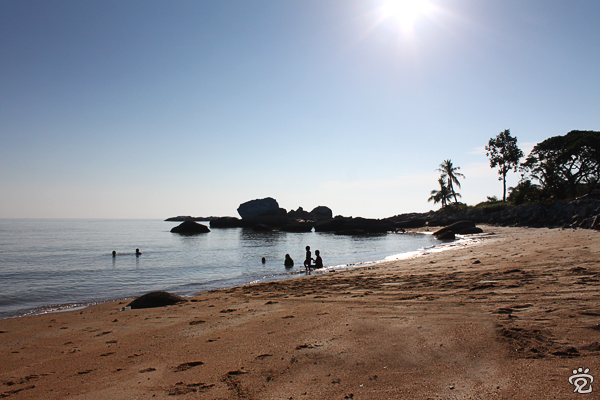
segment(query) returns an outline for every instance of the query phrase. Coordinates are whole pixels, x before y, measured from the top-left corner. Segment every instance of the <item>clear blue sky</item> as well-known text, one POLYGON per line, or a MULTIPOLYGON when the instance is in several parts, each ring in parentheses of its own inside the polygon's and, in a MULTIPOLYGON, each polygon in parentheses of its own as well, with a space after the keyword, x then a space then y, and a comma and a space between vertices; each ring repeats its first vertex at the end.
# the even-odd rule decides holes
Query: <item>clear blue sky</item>
MULTIPOLYGON (((482 150, 490 138, 509 128, 526 154, 536 142, 574 130, 600 130, 600 2, 596 0, 560 1, 487 0, 431 0, 409 20, 384 10, 384 0, 110 1, 52 1, 2 0, 0 6, 0 217, 164 218, 176 215, 235 215, 239 203, 256 198, 275 197, 283 208, 329 206, 335 214, 378 218, 439 207, 427 202, 430 190, 437 188, 437 166, 446 158, 462 168, 462 201, 473 205, 491 195, 502 196, 502 186, 482 150)), ((513 173, 508 184, 515 185, 519 175, 513 173)))

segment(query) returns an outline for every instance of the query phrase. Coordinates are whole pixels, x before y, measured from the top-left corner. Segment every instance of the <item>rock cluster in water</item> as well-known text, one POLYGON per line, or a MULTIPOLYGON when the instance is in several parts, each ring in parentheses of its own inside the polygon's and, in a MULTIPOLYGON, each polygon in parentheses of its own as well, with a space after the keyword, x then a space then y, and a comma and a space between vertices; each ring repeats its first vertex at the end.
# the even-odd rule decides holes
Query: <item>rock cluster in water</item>
POLYGON ((170 232, 175 233, 188 235, 192 235, 211 232, 207 226, 198 223, 194 221, 185 221, 177 226, 172 228, 170 232))

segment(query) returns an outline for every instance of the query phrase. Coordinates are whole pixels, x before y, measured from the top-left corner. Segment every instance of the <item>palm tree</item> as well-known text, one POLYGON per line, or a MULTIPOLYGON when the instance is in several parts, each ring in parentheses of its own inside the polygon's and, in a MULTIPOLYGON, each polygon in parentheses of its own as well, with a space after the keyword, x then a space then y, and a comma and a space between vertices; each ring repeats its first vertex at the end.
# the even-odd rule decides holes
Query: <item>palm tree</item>
POLYGON ((432 201, 435 203, 433 204, 441 203, 443 209, 447 205, 448 201, 451 197, 451 193, 449 189, 446 185, 444 180, 441 176, 438 180, 440 186, 440 190, 431 190, 431 195, 427 202, 432 201))
POLYGON ((442 172, 441 179, 447 180, 447 186, 451 193, 454 198, 454 201, 458 203, 457 198, 460 195, 455 192, 454 187, 454 183, 459 188, 461 187, 457 177, 461 177, 464 178, 464 175, 458 171, 461 167, 454 167, 451 160, 445 160, 436 171, 442 172))

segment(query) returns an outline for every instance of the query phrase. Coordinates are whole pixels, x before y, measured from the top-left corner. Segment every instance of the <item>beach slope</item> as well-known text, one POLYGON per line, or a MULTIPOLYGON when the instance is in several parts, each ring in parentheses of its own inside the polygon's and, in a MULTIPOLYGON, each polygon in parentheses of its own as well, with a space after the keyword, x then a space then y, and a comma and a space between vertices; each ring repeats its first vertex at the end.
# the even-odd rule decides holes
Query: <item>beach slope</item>
POLYGON ((569 378, 575 368, 589 368, 589 373, 600 380, 600 231, 486 227, 478 240, 450 250, 348 270, 251 285, 199 294, 186 303, 162 308, 119 311, 127 302, 108 303, 76 311, 0 320, 0 398, 17 399, 473 399, 578 399, 569 378))

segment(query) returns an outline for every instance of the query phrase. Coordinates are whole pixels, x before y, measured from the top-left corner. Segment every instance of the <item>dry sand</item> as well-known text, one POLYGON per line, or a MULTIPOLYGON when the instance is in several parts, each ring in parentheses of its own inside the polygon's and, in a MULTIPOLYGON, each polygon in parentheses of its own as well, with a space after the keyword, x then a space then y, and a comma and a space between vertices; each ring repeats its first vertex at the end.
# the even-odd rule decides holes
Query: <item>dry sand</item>
POLYGON ((19 399, 490 399, 599 399, 600 382, 587 394, 574 393, 574 386, 567 381, 577 367, 587 368, 600 381, 600 232, 588 230, 570 230, 485 227, 481 241, 452 250, 362 268, 198 294, 190 303, 155 309, 118 311, 126 302, 104 304, 76 311, 0 320, 0 398, 19 399))

